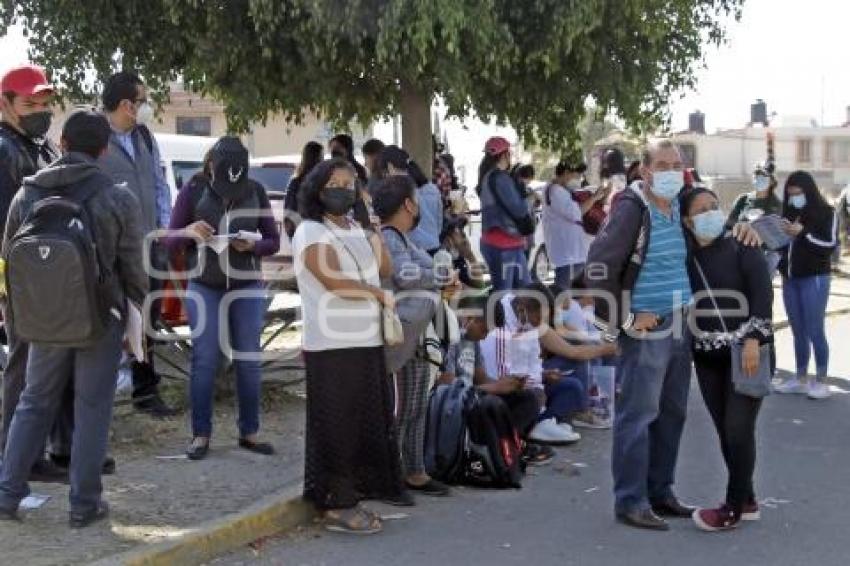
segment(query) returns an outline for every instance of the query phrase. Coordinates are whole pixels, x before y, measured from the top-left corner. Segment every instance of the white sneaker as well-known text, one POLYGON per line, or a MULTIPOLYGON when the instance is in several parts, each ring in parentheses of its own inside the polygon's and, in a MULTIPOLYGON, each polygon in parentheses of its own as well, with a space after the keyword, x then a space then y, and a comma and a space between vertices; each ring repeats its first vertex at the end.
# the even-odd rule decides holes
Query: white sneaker
POLYGON ((599 430, 610 429, 612 425, 610 421, 602 419, 592 412, 588 412, 574 416, 572 420, 572 426, 578 428, 597 429, 599 430))
POLYGON ((832 394, 828 385, 819 381, 812 381, 809 385, 807 395, 809 399, 816 400, 821 400, 829 398, 832 394))
POLYGON ((559 425, 553 417, 546 420, 538 422, 529 435, 529 439, 536 442, 547 444, 567 444, 577 442, 582 437, 570 428, 569 430, 559 425))
POLYGON ((796 378, 790 378, 781 383, 774 385, 774 392, 782 394, 805 394, 809 393, 809 387, 807 383, 802 382, 796 378))

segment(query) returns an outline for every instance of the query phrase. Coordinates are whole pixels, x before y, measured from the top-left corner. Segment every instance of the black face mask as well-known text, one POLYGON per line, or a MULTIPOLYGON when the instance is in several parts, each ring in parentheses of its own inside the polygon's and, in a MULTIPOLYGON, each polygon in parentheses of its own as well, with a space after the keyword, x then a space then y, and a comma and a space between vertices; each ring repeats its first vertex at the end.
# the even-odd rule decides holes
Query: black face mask
POLYGON ((353 208, 356 198, 355 191, 351 189, 342 187, 326 187, 320 192, 319 199, 328 214, 336 216, 341 216, 346 214, 353 208))
POLYGON ((418 210, 417 213, 414 215, 413 222, 412 230, 415 230, 418 226, 421 220, 421 214, 418 210))
POLYGON ((19 117, 19 126, 28 137, 33 138, 43 138, 47 133, 51 125, 52 119, 52 112, 48 111, 43 111, 19 117))

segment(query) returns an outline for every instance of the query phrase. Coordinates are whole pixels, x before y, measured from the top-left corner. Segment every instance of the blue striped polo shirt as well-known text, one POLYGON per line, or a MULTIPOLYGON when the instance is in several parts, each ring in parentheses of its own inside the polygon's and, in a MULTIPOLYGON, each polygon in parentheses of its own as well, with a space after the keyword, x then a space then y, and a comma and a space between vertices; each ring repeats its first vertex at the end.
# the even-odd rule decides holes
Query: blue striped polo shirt
POLYGON ((649 312, 662 316, 668 315, 674 310, 691 302, 691 291, 687 268, 687 250, 681 222, 678 199, 671 203, 672 213, 669 218, 655 207, 654 203, 649 203, 651 222, 648 250, 632 293, 632 313, 649 312))

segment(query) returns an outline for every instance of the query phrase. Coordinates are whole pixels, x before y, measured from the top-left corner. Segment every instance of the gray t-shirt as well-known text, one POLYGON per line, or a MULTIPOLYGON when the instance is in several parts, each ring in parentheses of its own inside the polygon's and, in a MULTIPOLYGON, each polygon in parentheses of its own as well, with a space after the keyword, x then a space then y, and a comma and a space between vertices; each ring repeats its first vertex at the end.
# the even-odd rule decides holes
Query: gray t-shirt
POLYGON ((468 386, 474 386, 474 377, 476 369, 482 367, 482 360, 480 347, 479 343, 469 340, 464 337, 460 341, 449 346, 447 354, 446 372, 454 374, 456 378, 464 381, 468 386))

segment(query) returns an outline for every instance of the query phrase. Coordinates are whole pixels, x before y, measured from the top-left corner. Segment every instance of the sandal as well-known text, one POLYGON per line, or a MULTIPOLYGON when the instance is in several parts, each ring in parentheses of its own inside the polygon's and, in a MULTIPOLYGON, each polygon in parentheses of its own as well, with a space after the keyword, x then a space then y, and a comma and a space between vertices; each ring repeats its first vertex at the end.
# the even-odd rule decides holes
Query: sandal
POLYGON ((347 509, 326 511, 324 515, 325 525, 326 530, 332 532, 357 535, 367 535, 376 534, 382 531, 382 524, 378 516, 360 507, 354 507, 347 509))

